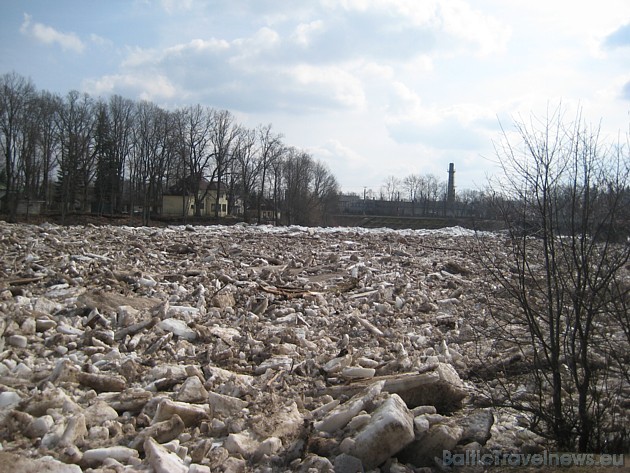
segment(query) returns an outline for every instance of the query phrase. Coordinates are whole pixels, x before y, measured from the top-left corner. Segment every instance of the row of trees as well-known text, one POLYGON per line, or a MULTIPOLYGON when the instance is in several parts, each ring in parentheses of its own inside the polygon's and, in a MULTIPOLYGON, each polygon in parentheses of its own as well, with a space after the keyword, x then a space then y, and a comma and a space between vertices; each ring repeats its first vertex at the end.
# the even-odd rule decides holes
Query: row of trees
POLYGON ((362 196, 356 194, 349 194, 362 199, 365 203, 362 208, 346 209, 347 212, 368 212, 375 211, 407 216, 445 216, 491 218, 496 218, 497 214, 493 210, 491 192, 484 190, 465 189, 456 193, 453 202, 448 202, 448 187, 447 180, 441 179, 433 174, 417 174, 413 173, 401 178, 391 175, 386 178, 378 191, 366 187, 362 196), (390 205, 379 204, 379 202, 389 203, 390 205))
POLYGON ((380 197, 382 200, 397 201, 404 200, 423 203, 432 202, 436 202, 440 200, 445 200, 447 191, 447 182, 432 174, 421 175, 417 174, 411 174, 401 179, 392 175, 386 178, 380 190, 380 197))
MULTIPOLYGON (((112 214, 141 208, 145 222, 155 212, 159 213, 163 192, 185 181, 189 192, 198 202, 205 197, 198 192, 204 179, 221 183, 233 210, 239 198, 259 222, 262 209, 270 201, 285 217, 285 223, 319 224, 332 209, 340 186, 327 167, 303 151, 286 145, 270 124, 250 129, 238 123, 231 112, 198 105, 189 106, 170 111, 146 101, 137 102, 115 95, 104 101, 72 90, 65 97, 36 89, 31 81, 15 73, 0 76, 0 144, 4 158, 0 166, 0 182, 5 188, 1 210, 14 218, 19 202, 42 201, 47 208, 60 211, 63 216, 78 210, 112 214)), ((215 217, 219 216, 219 205, 215 205, 215 217)))

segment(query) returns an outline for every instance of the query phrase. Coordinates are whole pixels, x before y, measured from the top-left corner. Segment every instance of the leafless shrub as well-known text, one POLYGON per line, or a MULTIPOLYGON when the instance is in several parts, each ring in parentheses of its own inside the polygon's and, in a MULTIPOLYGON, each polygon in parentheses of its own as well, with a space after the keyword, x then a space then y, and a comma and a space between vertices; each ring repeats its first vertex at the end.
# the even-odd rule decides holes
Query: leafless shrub
POLYGON ((623 448, 627 440, 623 417, 628 414, 628 366, 630 347, 628 260, 630 256, 628 240, 629 184, 628 149, 619 145, 603 146, 597 129, 587 128, 580 115, 568 125, 559 106, 543 120, 516 121, 514 132, 504 131, 496 150, 503 171, 500 179, 492 185, 496 206, 507 228, 503 247, 492 248, 480 237, 480 254, 497 288, 489 313, 494 326, 491 336, 513 347, 520 369, 507 363, 493 384, 493 402, 516 408, 527 415, 532 429, 554 440, 559 448, 592 451, 623 448))

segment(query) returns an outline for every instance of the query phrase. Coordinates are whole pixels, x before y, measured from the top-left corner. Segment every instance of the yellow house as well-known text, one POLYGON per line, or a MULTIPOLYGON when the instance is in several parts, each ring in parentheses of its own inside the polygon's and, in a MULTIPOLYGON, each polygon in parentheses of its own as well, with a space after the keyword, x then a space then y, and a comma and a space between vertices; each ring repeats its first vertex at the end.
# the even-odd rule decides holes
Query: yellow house
POLYGON ((228 201, 224 185, 219 185, 214 181, 209 181, 202 179, 199 184, 198 194, 198 199, 195 198, 191 187, 184 179, 177 185, 169 189, 169 191, 163 194, 162 203, 162 215, 167 216, 193 216, 197 215, 195 205, 197 199, 199 207, 199 216, 215 216, 215 212, 217 192, 219 192, 219 206, 218 217, 226 217, 228 213, 228 201))

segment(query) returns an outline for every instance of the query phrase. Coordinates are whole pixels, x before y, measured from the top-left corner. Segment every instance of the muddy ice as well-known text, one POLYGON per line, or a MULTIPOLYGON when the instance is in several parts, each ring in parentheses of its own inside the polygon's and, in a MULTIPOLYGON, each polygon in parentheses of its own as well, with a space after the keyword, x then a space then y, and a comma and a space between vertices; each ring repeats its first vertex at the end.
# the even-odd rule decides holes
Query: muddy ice
POLYGON ((459 228, 431 231, 407 231, 254 226, 212 227, 183 226, 170 228, 8 224, 0 223, 0 465, 12 465, 11 471, 175 472, 242 471, 439 471, 443 451, 541 449, 543 441, 521 426, 515 413, 482 404, 471 370, 499 363, 506 353, 497 353, 482 336, 488 293, 493 290, 473 254, 475 234, 459 228))

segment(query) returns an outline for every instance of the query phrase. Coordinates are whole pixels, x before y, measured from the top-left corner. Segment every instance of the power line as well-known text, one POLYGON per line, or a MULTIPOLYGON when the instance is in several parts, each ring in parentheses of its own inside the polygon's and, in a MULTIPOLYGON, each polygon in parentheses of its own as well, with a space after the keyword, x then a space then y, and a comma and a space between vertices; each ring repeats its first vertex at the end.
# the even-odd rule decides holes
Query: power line
POLYGON ((360 185, 350 186, 340 185, 341 188, 348 189, 361 189, 368 188, 379 187, 383 186, 383 184, 379 184, 377 185, 360 185))

